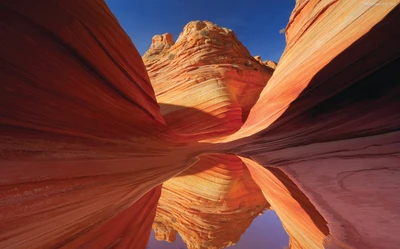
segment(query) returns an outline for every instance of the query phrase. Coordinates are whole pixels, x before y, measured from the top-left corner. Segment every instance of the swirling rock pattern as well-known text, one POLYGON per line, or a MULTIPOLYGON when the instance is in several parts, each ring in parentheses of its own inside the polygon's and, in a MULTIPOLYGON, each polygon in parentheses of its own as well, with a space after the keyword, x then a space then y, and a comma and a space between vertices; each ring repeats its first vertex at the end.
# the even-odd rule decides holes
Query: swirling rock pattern
POLYGON ((166 126, 161 114, 144 66, 139 54, 103 1, 43 1, 39 2, 19 1, 0 1, 1 24, 0 67, 0 199, 0 248, 57 248, 83 242, 115 225, 113 219, 128 219, 135 225, 140 212, 149 212, 149 218, 142 221, 140 233, 126 233, 130 228, 122 229, 122 224, 116 229, 119 233, 100 240, 103 247, 134 241, 144 245, 146 241, 138 242, 138 236, 150 233, 152 221, 151 214, 158 200, 153 195, 144 195, 149 191, 190 165, 191 152, 166 126), (142 211, 138 208, 141 198, 147 199, 142 211))
MULTIPOLYGON (((175 44, 169 34, 154 37, 150 51, 144 56, 145 66, 135 48, 103 1, 1 0, 0 87, 0 248, 35 248, 86 247, 145 248, 160 194, 160 184, 188 169, 189 175, 177 177, 165 184, 165 189, 183 188, 179 178, 204 179, 203 174, 213 172, 214 183, 223 182, 226 178, 214 174, 222 169, 192 173, 191 164, 200 164, 213 153, 239 155, 265 197, 280 217, 291 239, 291 248, 318 248, 326 245, 332 248, 397 248, 400 242, 396 233, 400 220, 398 187, 400 131, 400 91, 398 74, 400 51, 400 10, 398 1, 298 1, 286 28, 287 47, 273 73, 250 55, 229 29, 221 28, 212 23, 195 21, 188 24, 175 44), (279 167, 280 177, 264 167, 279 167)), ((169 231, 160 237, 173 241, 174 226, 163 221, 159 228, 169 231)), ((216 183, 215 188, 233 197, 236 184, 220 188, 216 183)), ((218 201, 212 193, 204 193, 195 185, 190 190, 218 201)), ((187 196, 181 196, 182 203, 193 196, 187 191, 187 196)), ((232 179, 238 177, 233 170, 226 173, 232 179)), ((252 185, 251 189, 260 197, 260 190, 252 185)), ((229 160, 236 166, 237 158, 229 160)), ((249 178, 242 165, 241 172, 249 178)))
POLYGON ((202 155, 199 161, 181 174, 167 181, 163 185, 162 192, 153 226, 157 239, 161 240, 174 241, 178 231, 189 249, 221 249, 235 244, 257 215, 269 206, 260 189, 254 181, 246 167, 239 158, 233 155, 216 155, 202 155))
POLYGON ((398 72, 400 51, 400 32, 391 28, 400 24, 399 1, 374 1, 367 3, 360 1, 298 1, 286 29, 287 46, 272 77, 252 109, 246 122, 241 129, 226 140, 237 140, 232 144, 241 144, 231 152, 253 159, 263 166, 280 167, 305 192, 327 221, 331 233, 327 242, 333 249, 349 246, 356 248, 395 248, 399 240, 392 235, 398 225, 400 200, 394 189, 399 187, 399 174, 400 116, 397 110, 400 105, 400 93, 398 72))
POLYGON ((169 127, 179 134, 189 135, 199 139, 224 135, 231 133, 239 129, 246 118, 251 108, 257 100, 259 95, 271 76, 272 72, 269 68, 262 65, 255 60, 237 38, 232 30, 220 27, 208 21, 194 21, 187 24, 177 40, 171 47, 172 39, 170 34, 159 35, 154 37, 150 49, 144 54, 143 59, 156 94, 157 101, 161 104, 161 111, 169 127), (195 109, 200 110, 205 113, 196 112, 195 109))
MULTIPOLYGON (((301 140, 293 134, 306 133, 309 142, 377 134, 378 130, 388 132, 398 129, 398 122, 392 122, 400 117, 394 112, 375 112, 371 115, 373 108, 382 110, 383 106, 392 109, 398 105, 396 94, 398 90, 393 82, 396 78, 388 77, 398 58, 398 32, 387 27, 395 25, 400 21, 396 18, 398 0, 382 5, 384 1, 371 1, 376 4, 366 4, 361 1, 298 1, 286 29, 286 48, 272 77, 262 92, 259 99, 252 109, 247 120, 240 131, 231 136, 228 140, 252 135, 259 132, 264 134, 268 131, 274 129, 269 138, 277 143, 282 132, 287 139, 301 140), (385 84, 378 87, 375 80, 386 73, 385 84), (391 62, 394 64, 385 69, 381 67, 391 62)), ((288 146, 292 142, 286 141, 284 146, 288 146)))
POLYGON ((296 185, 281 170, 273 168, 266 169, 252 160, 245 158, 241 158, 249 170, 253 179, 260 187, 265 197, 271 205, 271 209, 275 210, 281 220, 284 227, 290 238, 289 247, 293 249, 310 248, 322 248, 325 240, 329 233, 329 229, 326 221, 296 185))

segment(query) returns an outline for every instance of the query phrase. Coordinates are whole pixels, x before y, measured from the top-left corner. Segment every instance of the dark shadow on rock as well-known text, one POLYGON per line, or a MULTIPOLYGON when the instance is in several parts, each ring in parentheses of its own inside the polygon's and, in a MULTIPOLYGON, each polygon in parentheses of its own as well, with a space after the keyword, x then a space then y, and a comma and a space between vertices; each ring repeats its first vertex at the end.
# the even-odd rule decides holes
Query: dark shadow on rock
POLYGON ((201 110, 195 108, 163 103, 159 103, 159 105, 165 121, 170 129, 176 134, 184 137, 189 138, 189 140, 197 141, 205 139, 214 138, 223 136, 231 134, 238 130, 240 127, 235 128, 229 124, 228 120, 221 119, 201 110), (198 126, 201 121, 202 125, 206 125, 211 124, 216 126, 202 127, 198 126))
POLYGON ((240 146, 246 145, 248 153, 242 155, 248 157, 252 155, 251 148, 259 148, 255 153, 262 153, 290 147, 376 135, 400 130, 400 76, 399 72, 400 64, 400 30, 396 27, 400 26, 400 6, 396 6, 382 21, 377 24, 367 33, 342 52, 316 74, 296 100, 292 102, 286 111, 270 126, 254 135, 228 143, 228 147, 233 148, 232 152, 238 152, 240 146))
POLYGON ((329 233, 329 229, 327 225, 327 222, 305 194, 283 171, 278 168, 269 167, 265 169, 267 169, 279 179, 285 186, 289 191, 291 195, 301 206, 307 213, 314 223, 323 234, 328 235, 329 233))

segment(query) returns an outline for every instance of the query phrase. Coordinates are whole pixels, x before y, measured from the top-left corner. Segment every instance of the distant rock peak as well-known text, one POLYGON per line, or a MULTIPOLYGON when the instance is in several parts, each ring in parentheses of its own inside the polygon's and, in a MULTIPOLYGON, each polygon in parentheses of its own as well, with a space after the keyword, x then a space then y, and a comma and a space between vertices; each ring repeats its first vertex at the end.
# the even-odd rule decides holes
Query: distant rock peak
POLYGON ((166 33, 162 35, 157 35, 153 36, 152 41, 151 47, 164 46, 170 46, 174 45, 173 37, 171 33, 166 33))
POLYGON ((235 35, 233 31, 230 29, 218 26, 218 25, 213 23, 209 21, 191 21, 184 27, 183 31, 180 35, 180 37, 183 35, 187 35, 193 33, 201 32, 202 34, 202 31, 218 31, 223 35, 235 35))
MULTIPOLYGON (((244 47, 232 30, 224 27, 221 27, 209 21, 191 21, 184 27, 175 44, 173 40, 172 34, 168 33, 161 35, 155 35, 152 39, 152 43, 148 51, 144 54, 144 58, 158 59, 157 55, 162 56, 167 54, 177 47, 187 46, 188 47, 197 47, 204 45, 203 47, 218 46, 230 49, 234 47, 244 47)), ((245 49, 247 53, 248 54, 247 48, 245 49)))
POLYGON ((167 33, 160 35, 161 34, 153 36, 151 45, 149 49, 145 54, 145 56, 151 56, 161 54, 167 50, 172 46, 175 44, 173 37, 171 33, 167 33))
POLYGON ((164 118, 169 127, 177 133, 187 136, 194 136, 199 139, 203 139, 230 134, 238 130, 246 119, 252 107, 259 97, 260 93, 272 75, 271 68, 257 62, 231 29, 221 27, 209 21, 190 21, 183 29, 176 42, 172 45, 172 37, 155 36, 149 50, 144 54, 143 59, 158 101, 164 118), (190 120, 196 123, 194 126, 190 120))
POLYGON ((221 27, 209 21, 191 21, 184 27, 183 31, 179 36, 176 43, 183 43, 196 40, 202 42, 199 44, 211 44, 222 45, 226 46, 229 44, 233 44, 243 46, 238 39, 235 33, 230 29, 223 27, 221 27))
POLYGON ((261 56, 257 55, 258 56, 254 56, 254 60, 255 59, 261 64, 274 70, 275 70, 275 69, 277 65, 277 63, 271 60, 268 60, 262 61, 261 56))

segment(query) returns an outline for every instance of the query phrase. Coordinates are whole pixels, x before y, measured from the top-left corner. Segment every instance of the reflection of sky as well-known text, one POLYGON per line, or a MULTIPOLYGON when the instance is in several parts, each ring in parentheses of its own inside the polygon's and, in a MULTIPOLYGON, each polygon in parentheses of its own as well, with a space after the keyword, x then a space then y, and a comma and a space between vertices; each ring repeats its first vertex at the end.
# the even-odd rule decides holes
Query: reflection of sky
POLYGON ((159 241, 155 239, 155 235, 153 230, 152 229, 150 236, 149 242, 146 248, 147 249, 187 249, 186 245, 185 244, 182 240, 178 233, 175 242, 171 243, 164 241, 159 241))
MULTIPOLYGON (((288 245, 289 238, 284 229, 278 217, 274 211, 265 211, 263 215, 255 218, 250 226, 241 237, 240 241, 235 245, 228 248, 231 249, 281 249, 288 245)), ((148 249, 185 249, 187 248, 182 240, 178 234, 175 243, 171 243, 163 241, 157 241, 155 238, 154 233, 152 230, 147 248, 148 249)))

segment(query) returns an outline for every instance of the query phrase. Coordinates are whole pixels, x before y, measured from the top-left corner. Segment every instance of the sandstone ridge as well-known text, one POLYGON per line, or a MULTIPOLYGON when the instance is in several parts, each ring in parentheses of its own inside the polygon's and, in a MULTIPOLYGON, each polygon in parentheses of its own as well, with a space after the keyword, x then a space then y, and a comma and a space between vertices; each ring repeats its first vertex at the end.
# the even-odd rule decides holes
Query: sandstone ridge
POLYGON ((161 111, 167 124, 178 134, 187 135, 200 139, 225 135, 234 132, 240 128, 263 88, 267 83, 272 74, 271 68, 258 63, 239 40, 234 32, 230 29, 221 27, 208 21, 192 21, 187 24, 174 44, 172 37, 168 34, 154 36, 152 43, 148 51, 144 54, 143 59, 158 101, 161 107, 161 111))

